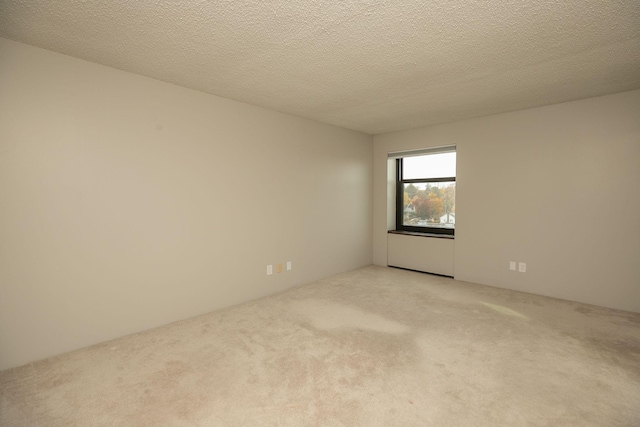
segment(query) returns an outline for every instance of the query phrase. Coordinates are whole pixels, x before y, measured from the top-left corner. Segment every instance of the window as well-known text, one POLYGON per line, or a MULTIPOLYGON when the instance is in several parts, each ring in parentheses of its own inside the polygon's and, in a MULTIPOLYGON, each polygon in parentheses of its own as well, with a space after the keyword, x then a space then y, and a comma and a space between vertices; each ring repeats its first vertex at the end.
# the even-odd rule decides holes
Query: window
POLYGON ((424 150, 408 153, 396 153, 397 180, 396 193, 396 230, 434 234, 455 235, 455 200, 456 178, 456 156, 455 147, 443 147, 435 149, 424 150))

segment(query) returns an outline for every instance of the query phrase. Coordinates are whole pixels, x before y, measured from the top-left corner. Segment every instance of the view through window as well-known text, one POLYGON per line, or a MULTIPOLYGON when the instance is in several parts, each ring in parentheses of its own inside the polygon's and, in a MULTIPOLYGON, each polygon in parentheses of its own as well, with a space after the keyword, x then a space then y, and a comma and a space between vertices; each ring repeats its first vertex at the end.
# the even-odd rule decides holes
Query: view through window
POLYGON ((401 230, 453 235, 455 227, 456 153, 454 147, 449 151, 401 158, 397 159, 398 177, 397 184, 397 229, 401 230))

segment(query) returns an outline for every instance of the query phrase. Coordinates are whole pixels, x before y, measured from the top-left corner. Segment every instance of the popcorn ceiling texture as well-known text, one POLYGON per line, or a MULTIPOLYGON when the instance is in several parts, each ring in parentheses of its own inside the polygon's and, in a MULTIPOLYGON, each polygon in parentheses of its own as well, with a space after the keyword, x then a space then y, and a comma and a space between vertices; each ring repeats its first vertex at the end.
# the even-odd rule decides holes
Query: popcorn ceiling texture
POLYGON ((10 39, 205 92, 352 129, 376 134, 640 88, 640 3, 636 0, 539 0, 530 2, 497 0, 480 1, 442 0, 420 2, 380 1, 193 1, 1 0, 0 5, 0 36, 10 39))

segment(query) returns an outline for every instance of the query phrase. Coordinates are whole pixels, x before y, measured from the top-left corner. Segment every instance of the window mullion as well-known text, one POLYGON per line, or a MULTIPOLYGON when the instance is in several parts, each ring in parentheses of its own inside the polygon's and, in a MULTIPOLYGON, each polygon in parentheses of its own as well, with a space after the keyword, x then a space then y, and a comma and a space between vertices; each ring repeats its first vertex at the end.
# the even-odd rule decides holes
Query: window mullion
POLYGON ((446 178, 440 178, 418 179, 412 179, 400 180, 400 182, 408 184, 413 183, 419 183, 440 182, 455 182, 457 178, 453 177, 448 177, 446 178))

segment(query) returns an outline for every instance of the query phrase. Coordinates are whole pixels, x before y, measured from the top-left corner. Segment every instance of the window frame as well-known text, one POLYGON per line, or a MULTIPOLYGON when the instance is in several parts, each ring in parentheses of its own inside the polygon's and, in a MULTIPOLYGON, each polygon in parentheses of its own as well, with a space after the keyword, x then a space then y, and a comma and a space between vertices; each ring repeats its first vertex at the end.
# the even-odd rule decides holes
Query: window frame
MULTIPOLYGON (((453 228, 421 226, 411 226, 403 224, 404 212, 404 185, 407 184, 425 183, 423 184, 443 182, 456 182, 456 177, 431 178, 411 179, 403 179, 403 159, 406 157, 398 157, 396 160, 396 230, 401 231, 426 235, 442 235, 455 237, 455 224, 453 228)), ((424 153, 424 155, 436 154, 438 153, 424 153)))

